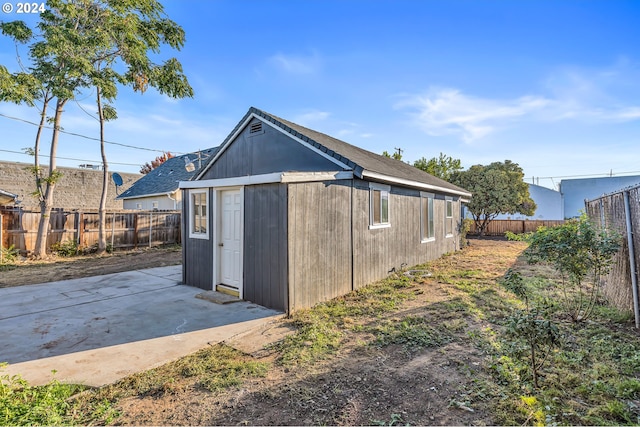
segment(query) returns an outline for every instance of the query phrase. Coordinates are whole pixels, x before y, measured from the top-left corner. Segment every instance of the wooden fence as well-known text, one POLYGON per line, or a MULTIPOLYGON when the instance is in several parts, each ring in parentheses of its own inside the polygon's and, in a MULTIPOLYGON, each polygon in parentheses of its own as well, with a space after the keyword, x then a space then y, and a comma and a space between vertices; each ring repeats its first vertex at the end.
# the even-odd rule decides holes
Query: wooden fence
MULTIPOLYGON (((532 232, 535 232, 540 226, 551 227, 564 224, 564 220, 494 220, 489 223, 485 232, 485 236, 504 236, 507 231, 517 234, 532 232)), ((471 225, 470 234, 477 234, 475 223, 471 225)))
POLYGON ((633 281, 638 279, 637 269, 640 265, 640 186, 635 186, 613 193, 605 195, 593 200, 585 201, 585 209, 589 218, 602 228, 619 233, 621 238, 621 248, 615 256, 612 268, 603 286, 603 292, 608 301, 622 310, 632 311, 634 307, 634 299, 632 285, 633 281), (630 251, 634 254, 634 265, 632 266, 630 251), (627 213, 629 220, 629 227, 627 227, 627 213))
MULTIPOLYGON (((148 247, 166 244, 181 244, 181 213, 177 211, 117 211, 107 213, 105 227, 107 244, 116 249, 148 247)), ((47 239, 48 248, 59 242, 73 241, 77 243, 79 248, 90 248, 98 243, 98 212, 87 212, 54 210, 49 219, 50 227, 47 239)), ((40 212, 17 209, 0 208, 0 243, 4 249, 12 246, 23 254, 28 254, 34 250, 37 234, 40 212)))

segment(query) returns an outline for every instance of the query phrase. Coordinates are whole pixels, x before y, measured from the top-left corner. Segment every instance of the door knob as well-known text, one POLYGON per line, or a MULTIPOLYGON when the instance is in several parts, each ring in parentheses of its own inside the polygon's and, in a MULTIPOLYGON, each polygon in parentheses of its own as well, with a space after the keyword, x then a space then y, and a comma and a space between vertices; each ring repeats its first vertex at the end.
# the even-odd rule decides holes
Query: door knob
POLYGON ((219 247, 223 247, 224 244, 223 243, 219 243, 218 245, 219 247))

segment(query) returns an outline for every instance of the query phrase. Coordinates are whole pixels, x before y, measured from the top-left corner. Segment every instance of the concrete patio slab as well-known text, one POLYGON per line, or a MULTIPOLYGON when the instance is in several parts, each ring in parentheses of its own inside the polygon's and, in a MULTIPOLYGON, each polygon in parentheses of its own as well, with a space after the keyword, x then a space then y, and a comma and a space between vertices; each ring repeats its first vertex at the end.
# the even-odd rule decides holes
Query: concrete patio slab
POLYGON ((61 381, 97 386, 111 383, 129 374, 151 368, 186 355, 206 346, 240 336, 279 318, 284 314, 248 302, 220 305, 195 297, 203 290, 181 284, 181 266, 171 266, 35 285, 0 289, 0 362, 10 363, 2 372, 21 375, 32 384, 44 384, 52 378, 51 370, 56 370, 55 378, 61 381))

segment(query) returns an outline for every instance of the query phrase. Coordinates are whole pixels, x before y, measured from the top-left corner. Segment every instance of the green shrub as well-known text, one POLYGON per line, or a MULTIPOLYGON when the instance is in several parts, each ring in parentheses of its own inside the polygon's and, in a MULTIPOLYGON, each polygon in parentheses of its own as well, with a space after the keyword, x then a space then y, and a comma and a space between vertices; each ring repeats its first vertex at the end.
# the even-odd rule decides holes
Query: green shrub
POLYGON ((56 379, 43 386, 31 386, 18 375, 11 376, 3 373, 0 377, 0 425, 53 425, 72 424, 71 415, 73 411, 69 398, 84 389, 77 385, 61 384, 56 379))
POLYGON ((7 270, 15 267, 11 265, 15 262, 20 252, 12 245, 8 248, 0 247, 0 271, 7 270))
POLYGON ((77 242, 71 240, 66 241, 54 243, 51 247, 52 251, 63 257, 69 257, 77 255, 79 252, 77 242))
POLYGON ((551 228, 541 227, 535 233, 528 237, 529 246, 524 253, 530 264, 543 263, 550 265, 561 275, 561 295, 564 310, 574 322, 580 322, 589 318, 598 302, 602 277, 607 274, 612 263, 613 257, 620 247, 620 240, 617 234, 598 229, 584 214, 578 219, 566 221, 563 225, 551 228))

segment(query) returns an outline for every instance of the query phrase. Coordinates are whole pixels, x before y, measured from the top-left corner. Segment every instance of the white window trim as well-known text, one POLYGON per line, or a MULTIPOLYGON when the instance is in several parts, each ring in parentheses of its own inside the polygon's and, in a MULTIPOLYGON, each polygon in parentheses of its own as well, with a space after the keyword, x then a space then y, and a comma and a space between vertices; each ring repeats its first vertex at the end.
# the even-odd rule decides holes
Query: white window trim
MULTIPOLYGON (((424 238, 425 232, 423 229, 423 215, 424 211, 423 207, 423 203, 428 203, 428 199, 432 199, 432 206, 435 210, 435 193, 420 192, 420 233, 421 243, 425 243, 432 242, 436 241, 435 228, 435 218, 432 218, 434 222, 434 235, 431 237, 424 238)), ((432 217, 433 215, 433 208, 432 210, 432 217)))
POLYGON ((453 217, 454 219, 453 208, 453 199, 454 198, 446 196, 445 199, 444 215, 445 217, 445 238, 450 238, 454 237, 454 224, 453 217), (451 233, 447 233, 446 228, 447 230, 447 223, 451 218, 451 233), (451 206, 451 216, 447 216, 447 207, 450 202, 451 206))
POLYGON ((200 189, 196 190, 194 189, 189 191, 189 238, 209 240, 210 220, 209 216, 210 214, 210 208, 209 193, 208 189, 200 189), (194 206, 193 199, 192 195, 197 194, 202 194, 203 192, 205 195, 205 202, 207 211, 206 212, 207 216, 206 218, 207 224, 205 233, 198 233, 194 232, 194 225, 193 220, 194 206))
POLYGON ((377 229, 390 228, 391 226, 391 186, 389 185, 371 182, 369 182, 369 230, 377 229), (387 192, 388 196, 388 203, 387 210, 388 222, 379 224, 373 224, 373 190, 383 191, 387 192))

